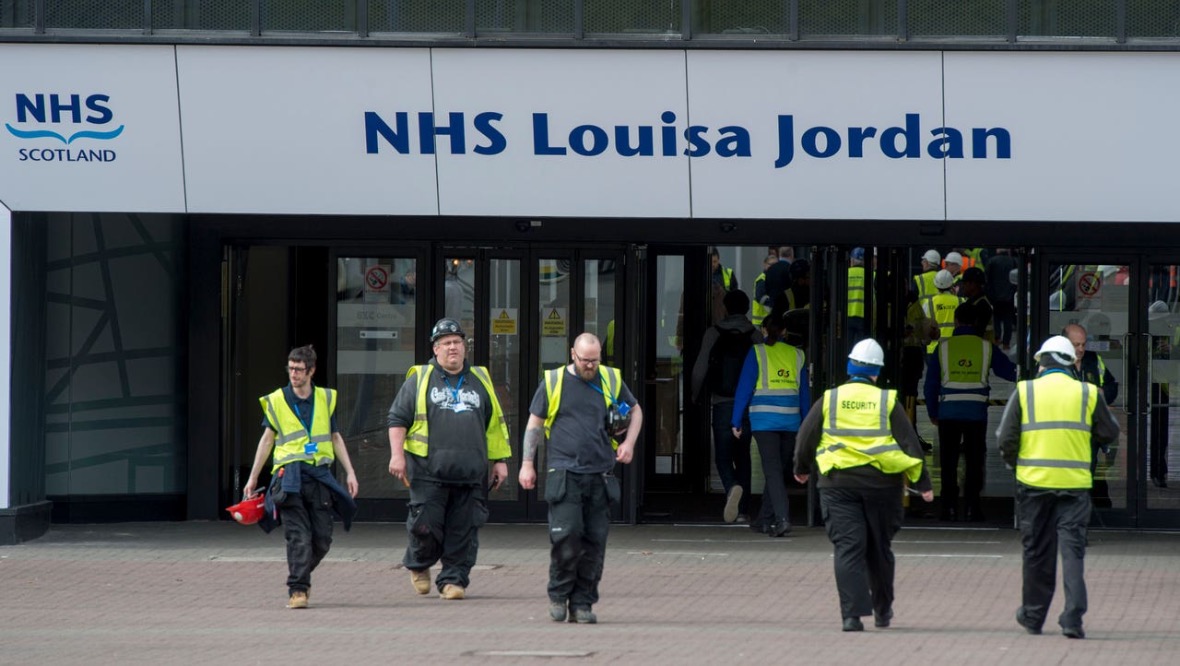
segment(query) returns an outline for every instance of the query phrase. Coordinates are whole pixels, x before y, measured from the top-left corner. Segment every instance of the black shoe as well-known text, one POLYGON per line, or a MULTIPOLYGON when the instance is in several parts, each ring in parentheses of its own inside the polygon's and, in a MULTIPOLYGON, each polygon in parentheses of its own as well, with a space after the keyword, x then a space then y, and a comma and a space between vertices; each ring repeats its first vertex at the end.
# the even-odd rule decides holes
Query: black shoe
POLYGON ((1076 627, 1062 627, 1062 634, 1068 638, 1075 639, 1085 639, 1085 634, 1081 625, 1076 627))
POLYGON ((772 538, 783 537, 789 534, 791 530, 791 524, 786 520, 782 520, 775 523, 767 530, 767 534, 772 538))
POLYGON ((596 624, 597 620, 596 615, 592 612, 590 608, 579 608, 575 609, 571 609, 569 621, 572 623, 587 624, 596 624))
POLYGON ((1016 611, 1016 620, 1019 625, 1025 628, 1027 633, 1033 635, 1040 635, 1042 631, 1041 627, 1033 623, 1028 619, 1024 608, 1022 607, 1016 611))
POLYGON ((1166 478, 1161 478, 1151 477, 1152 482, 1159 488, 1168 488, 1166 478))
POLYGON ((878 628, 885 628, 889 627, 893 616, 893 612, 891 609, 881 613, 874 612, 874 626, 878 628))
POLYGON ((567 617, 567 603, 564 601, 550 601, 549 608, 549 614, 552 620, 556 622, 564 622, 567 617))
POLYGON ((843 623, 842 631, 847 632, 858 632, 864 630, 864 626, 859 617, 850 617, 848 618, 844 618, 843 623))

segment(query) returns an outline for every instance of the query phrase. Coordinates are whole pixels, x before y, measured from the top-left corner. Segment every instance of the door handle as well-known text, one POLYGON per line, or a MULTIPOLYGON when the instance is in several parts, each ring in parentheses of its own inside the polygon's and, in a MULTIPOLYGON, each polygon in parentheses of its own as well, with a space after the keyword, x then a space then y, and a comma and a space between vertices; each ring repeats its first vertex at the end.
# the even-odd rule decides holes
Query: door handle
POLYGON ((675 381, 675 378, 669 377, 658 377, 656 378, 647 380, 646 383, 651 384, 657 384, 670 383, 675 381))
POLYGON ((1147 373, 1146 399, 1143 411, 1144 414, 1150 414, 1153 404, 1153 371, 1154 357, 1152 339, 1152 334, 1149 332, 1140 334, 1145 338, 1145 348, 1148 357, 1146 365, 1147 373))

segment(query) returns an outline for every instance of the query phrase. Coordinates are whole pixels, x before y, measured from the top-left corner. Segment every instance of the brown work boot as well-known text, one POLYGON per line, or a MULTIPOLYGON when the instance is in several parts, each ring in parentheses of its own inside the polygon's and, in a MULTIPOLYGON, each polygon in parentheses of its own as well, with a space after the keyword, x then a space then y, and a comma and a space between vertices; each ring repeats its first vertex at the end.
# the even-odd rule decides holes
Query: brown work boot
POLYGON ((308 607, 309 597, 307 592, 297 590, 292 592, 291 592, 287 606, 288 608, 295 609, 303 609, 308 607))
POLYGON ((419 595, 425 595, 430 592, 431 584, 431 578, 429 570, 419 570, 421 571, 410 570, 411 580, 414 588, 419 595))
POLYGON ((465 588, 461 586, 453 584, 446 584, 443 588, 440 594, 440 599, 453 600, 461 600, 465 598, 465 588))

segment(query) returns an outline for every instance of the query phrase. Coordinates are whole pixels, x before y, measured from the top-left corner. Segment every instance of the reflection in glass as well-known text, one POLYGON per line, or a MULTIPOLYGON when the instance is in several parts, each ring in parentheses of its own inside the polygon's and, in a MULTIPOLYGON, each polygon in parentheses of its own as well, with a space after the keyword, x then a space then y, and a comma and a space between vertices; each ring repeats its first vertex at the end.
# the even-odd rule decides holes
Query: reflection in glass
MULTIPOLYGON (((449 258, 444 261, 443 283, 444 287, 444 316, 459 322, 469 341, 476 331, 474 295, 476 288, 476 279, 475 260, 471 258, 449 258)), ((474 363, 474 345, 468 344, 467 353, 467 363, 474 363)))
POLYGON ((521 261, 512 259, 490 259, 490 292, 489 297, 490 315, 489 328, 490 338, 488 367, 509 429, 509 442, 515 451, 509 466, 508 477, 500 489, 491 493, 489 498, 495 500, 514 500, 518 497, 519 489, 517 478, 519 467, 519 415, 529 406, 517 403, 518 396, 524 399, 531 398, 531 394, 523 395, 517 384, 521 369, 522 343, 519 323, 521 284, 521 261))
POLYGON ((408 497, 408 492, 388 473, 389 447, 386 414, 410 367, 418 360, 414 349, 416 326, 416 261, 411 258, 342 257, 337 260, 336 357, 337 421, 350 453, 360 486, 360 496, 371 498, 408 497))
POLYGON ((655 456, 655 474, 681 474, 683 462, 682 421, 683 319, 684 291, 684 256, 663 255, 658 257, 656 307, 658 315, 655 368, 656 383, 655 396, 658 426, 655 456))
POLYGON ((1146 463, 1148 479, 1145 487, 1147 507, 1151 509, 1180 509, 1180 493, 1169 481, 1170 470, 1180 464, 1176 450, 1170 446, 1171 431, 1175 430, 1177 410, 1172 409, 1173 396, 1180 398, 1180 316, 1178 312, 1178 296, 1177 279, 1180 266, 1170 265, 1152 265, 1148 277, 1148 333, 1150 341, 1149 393, 1147 459, 1146 463))

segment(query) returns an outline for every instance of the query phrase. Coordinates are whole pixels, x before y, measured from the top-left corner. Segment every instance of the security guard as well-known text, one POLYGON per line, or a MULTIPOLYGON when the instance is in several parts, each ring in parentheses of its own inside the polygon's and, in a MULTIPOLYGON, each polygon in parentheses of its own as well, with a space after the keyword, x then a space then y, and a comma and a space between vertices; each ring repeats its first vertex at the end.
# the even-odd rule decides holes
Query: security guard
POLYGON ((1040 371, 1036 379, 1019 382, 1007 405, 997 432, 1000 453, 1007 465, 1015 468, 1017 512, 1021 527, 1023 551, 1023 580, 1022 603, 1016 613, 1016 621, 1031 634, 1040 634, 1055 590, 1057 554, 1060 546, 1065 603, 1058 621, 1065 637, 1084 639, 1082 618, 1088 607, 1083 567, 1087 531, 1092 509, 1090 496, 1092 447, 1117 441, 1120 428, 1095 385, 1076 380, 1071 373, 1076 358, 1072 343, 1061 335, 1047 339, 1035 355, 1040 371))
POLYGON ((884 364, 883 348, 871 337, 856 344, 848 356, 849 382, 825 392, 817 408, 812 409, 800 427, 794 465, 795 480, 806 484, 814 467, 819 473, 817 485, 828 536, 834 546, 834 567, 844 631, 863 631, 861 617, 871 613, 878 628, 889 627, 893 615, 894 587, 894 559, 890 541, 901 527, 903 486, 906 480, 919 491, 924 501, 932 502, 933 493, 918 438, 893 390, 874 386, 884 364))
POLYGON ((962 300, 952 291, 955 287, 954 279, 951 273, 945 269, 939 271, 935 276, 935 285, 937 292, 934 296, 922 302, 924 315, 932 321, 936 328, 930 331, 931 342, 926 347, 927 354, 933 353, 937 346, 939 338, 949 338, 953 334, 954 326, 954 313, 962 300))
POLYGON ((437 322, 430 333, 434 357, 427 365, 411 367, 389 410, 388 419, 391 456, 388 472, 410 488, 407 523, 409 541, 403 561, 417 594, 428 594, 431 587, 430 568, 441 559, 443 567, 435 583, 442 599, 463 600, 478 550, 478 531, 487 521, 486 491, 488 462, 492 460, 492 489, 497 489, 507 476, 507 460, 511 457, 507 426, 487 369, 466 363, 466 336, 457 321, 446 317, 437 322))

